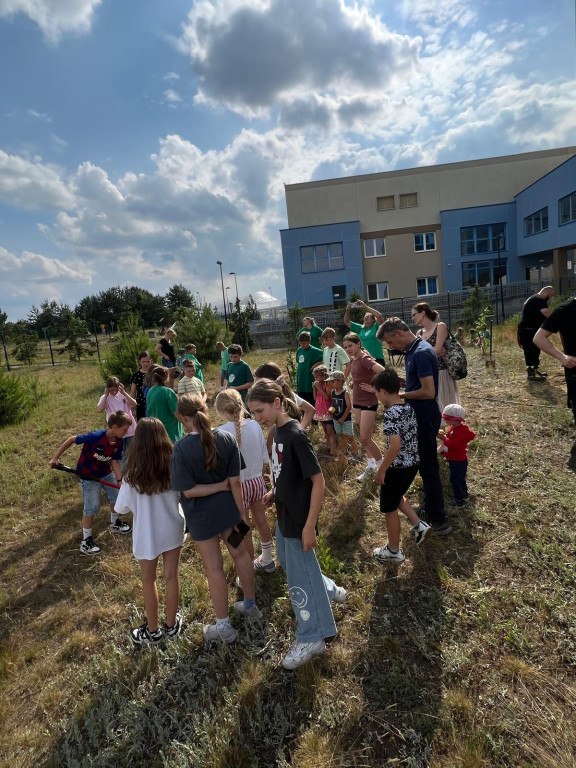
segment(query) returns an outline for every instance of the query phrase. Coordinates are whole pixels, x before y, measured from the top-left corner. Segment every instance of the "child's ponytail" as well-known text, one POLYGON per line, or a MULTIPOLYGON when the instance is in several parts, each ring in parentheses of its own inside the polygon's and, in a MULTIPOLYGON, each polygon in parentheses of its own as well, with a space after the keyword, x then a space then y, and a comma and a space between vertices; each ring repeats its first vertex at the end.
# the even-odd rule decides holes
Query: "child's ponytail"
POLYGON ((215 468, 218 460, 218 456, 215 436, 212 431, 210 422, 205 410, 205 406, 204 402, 200 396, 192 394, 185 394, 180 397, 176 411, 178 415, 190 418, 199 435, 202 447, 204 451, 207 470, 211 470, 215 468))
POLYGON ((273 381, 262 379, 255 384, 248 392, 247 398, 249 402, 256 401, 268 404, 272 404, 276 398, 280 399, 284 409, 289 416, 299 422, 301 417, 300 411, 295 402, 285 395, 281 387, 273 381))
POLYGON ((217 395, 214 406, 219 417, 228 421, 233 421, 235 424, 236 438, 239 446, 241 446, 241 426, 244 419, 244 414, 245 408, 238 390, 228 389, 222 391, 217 395))

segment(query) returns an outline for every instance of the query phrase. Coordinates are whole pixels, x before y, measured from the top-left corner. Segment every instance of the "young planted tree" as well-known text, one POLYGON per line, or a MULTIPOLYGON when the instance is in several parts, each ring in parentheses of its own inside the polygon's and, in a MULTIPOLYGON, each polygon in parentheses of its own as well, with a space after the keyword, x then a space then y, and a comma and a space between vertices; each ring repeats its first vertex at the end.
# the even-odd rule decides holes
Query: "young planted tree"
POLYGON ((138 356, 140 352, 148 350, 154 363, 160 363, 159 357, 154 350, 155 344, 142 329, 139 316, 134 313, 125 313, 121 318, 119 324, 119 331, 116 336, 117 342, 112 346, 108 348, 106 359, 99 364, 99 370, 104 380, 111 376, 117 376, 126 386, 130 380, 131 374, 138 369, 138 356))
POLYGON ((216 347, 217 341, 226 341, 226 330, 224 321, 214 313, 209 305, 204 305, 201 309, 197 307, 189 309, 180 308, 175 314, 177 325, 177 331, 176 346, 181 347, 188 343, 194 343, 197 348, 196 356, 201 363, 214 362, 220 359, 220 354, 216 347))
POLYGON ((29 329, 23 323, 18 325, 16 330, 12 337, 14 342, 13 353, 15 358, 20 362, 30 365, 34 359, 38 356, 39 339, 37 334, 29 329))
POLYGON ((58 343, 62 345, 58 350, 59 355, 67 353, 71 362, 79 361, 84 357, 93 356, 94 350, 90 348, 94 346, 94 342, 89 336, 89 330, 85 321, 76 317, 69 311, 63 319, 63 323, 58 343))
POLYGON ((237 299, 234 311, 229 319, 229 329, 232 334, 232 339, 233 343, 240 344, 246 353, 254 346, 254 341, 250 331, 250 315, 253 314, 255 306, 243 310, 242 311, 239 299, 237 299))
POLYGON ((303 318, 306 316, 306 309, 302 307, 296 301, 293 306, 288 309, 287 323, 286 324, 285 338, 287 345, 291 348, 297 345, 296 338, 297 333, 302 327, 303 318))

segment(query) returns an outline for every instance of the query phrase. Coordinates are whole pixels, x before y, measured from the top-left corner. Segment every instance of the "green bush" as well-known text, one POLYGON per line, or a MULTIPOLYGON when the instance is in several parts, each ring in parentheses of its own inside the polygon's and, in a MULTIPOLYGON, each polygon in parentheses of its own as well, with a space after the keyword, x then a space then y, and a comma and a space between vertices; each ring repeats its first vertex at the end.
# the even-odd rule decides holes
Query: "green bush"
POLYGON ((224 321, 214 314, 210 306, 204 305, 201 309, 195 308, 188 309, 180 307, 175 316, 177 321, 175 345, 176 349, 185 347, 188 342, 197 345, 196 358, 204 365, 210 362, 214 363, 220 360, 220 353, 216 348, 216 342, 221 341, 227 343, 228 336, 224 321))
POLYGON ((104 380, 111 376, 117 376, 123 384, 127 386, 133 373, 139 369, 138 358, 141 351, 149 350, 153 361, 159 364, 160 360, 154 349, 157 342, 150 339, 140 326, 138 314, 127 314, 122 317, 119 324, 119 332, 117 336, 117 343, 106 351, 107 357, 99 364, 100 372, 104 380))
POLYGON ((21 375, 0 371, 0 427, 16 424, 25 421, 42 398, 46 396, 46 392, 41 388, 36 377, 29 375, 21 375))

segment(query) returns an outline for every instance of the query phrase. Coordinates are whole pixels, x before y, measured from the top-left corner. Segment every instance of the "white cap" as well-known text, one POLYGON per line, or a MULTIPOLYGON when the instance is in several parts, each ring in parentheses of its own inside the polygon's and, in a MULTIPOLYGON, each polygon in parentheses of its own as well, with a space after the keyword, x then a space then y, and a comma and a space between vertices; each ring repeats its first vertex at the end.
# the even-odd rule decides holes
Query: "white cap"
POLYGON ((466 413, 465 409, 461 405, 454 403, 445 406, 442 413, 442 418, 446 420, 447 419, 451 419, 461 421, 465 420, 466 413))

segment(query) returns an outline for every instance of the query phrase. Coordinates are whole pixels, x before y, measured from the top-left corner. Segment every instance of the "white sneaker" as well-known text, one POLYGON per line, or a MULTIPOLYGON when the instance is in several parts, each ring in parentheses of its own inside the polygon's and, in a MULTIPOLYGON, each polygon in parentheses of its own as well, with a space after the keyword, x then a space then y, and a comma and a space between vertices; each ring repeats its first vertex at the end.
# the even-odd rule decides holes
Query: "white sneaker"
POLYGON ((281 662, 282 667, 289 670, 296 669, 309 661, 315 656, 324 653, 326 649, 325 641, 321 640, 313 643, 301 643, 297 642, 293 644, 288 653, 281 662))
POLYGON ((412 527, 411 532, 414 538, 417 545, 420 545, 428 536, 432 531, 432 527, 423 521, 419 521, 416 525, 412 527))
POLYGON ((337 603, 344 603, 347 598, 347 591, 342 587, 336 585, 333 601, 337 603))
POLYGON ((376 472, 376 468, 373 466, 367 466, 363 472, 356 478, 358 482, 363 482, 366 480, 373 478, 376 472))
POLYGON ((388 545, 384 546, 386 547, 376 548, 373 551, 373 555, 378 561, 383 562, 393 562, 400 563, 405 560, 405 556, 402 549, 400 547, 395 553, 390 550, 388 545))
POLYGON ((229 644, 233 643, 237 637, 237 631, 230 625, 220 630, 215 622, 214 624, 203 626, 203 634, 205 642, 223 642, 229 644))
POLYGON ((237 576, 235 580, 235 584, 238 589, 242 589, 241 581, 239 576, 237 576))
POLYGON ((95 544, 92 536, 89 536, 81 542, 80 546, 80 550, 84 555, 92 556, 100 553, 101 550, 102 549, 95 544))
POLYGON ((259 608, 255 605, 247 609, 244 605, 244 601, 238 601, 233 604, 234 609, 242 616, 248 620, 260 620, 262 617, 262 613, 259 608))

